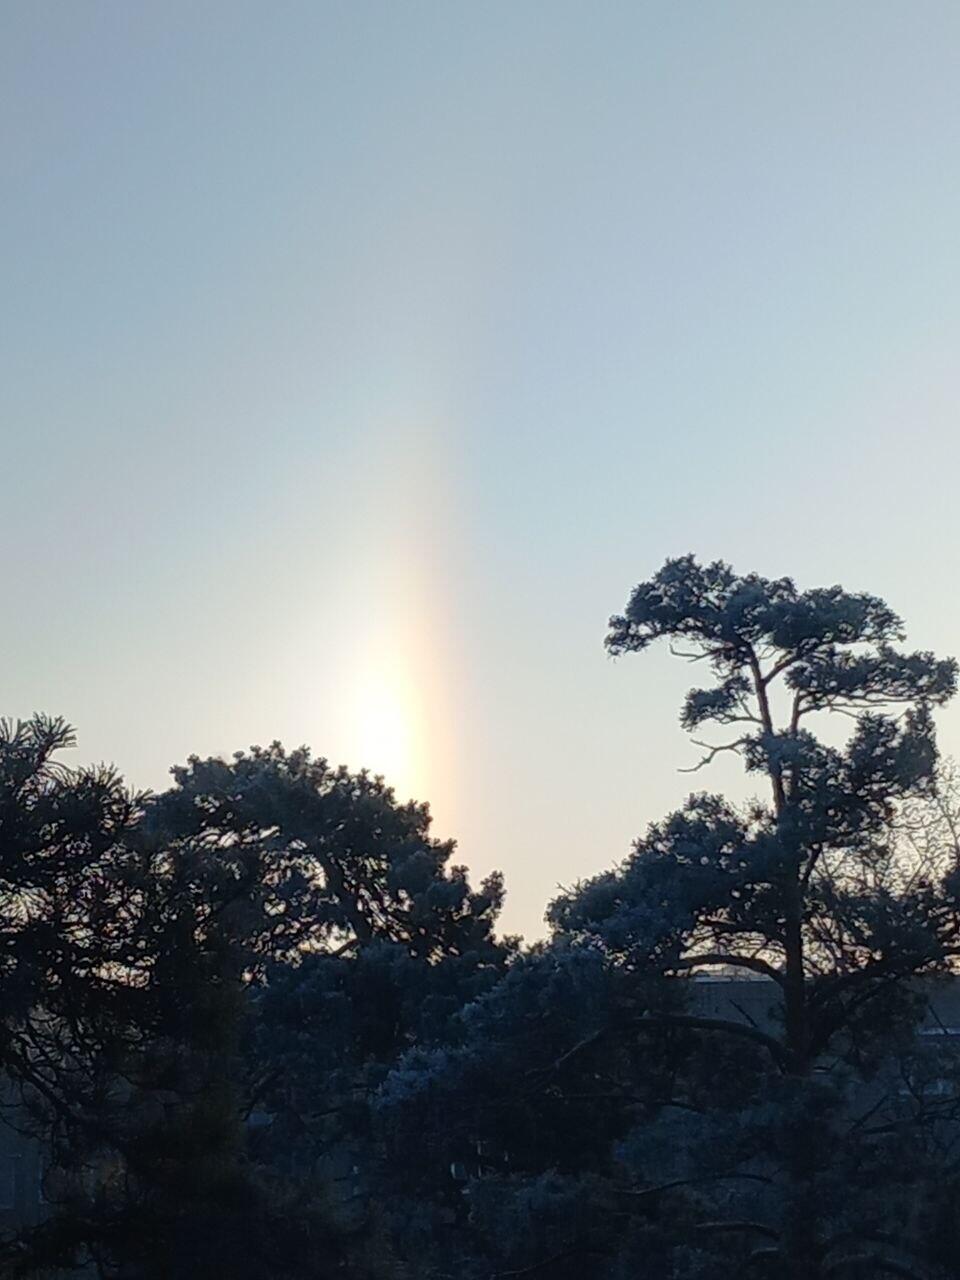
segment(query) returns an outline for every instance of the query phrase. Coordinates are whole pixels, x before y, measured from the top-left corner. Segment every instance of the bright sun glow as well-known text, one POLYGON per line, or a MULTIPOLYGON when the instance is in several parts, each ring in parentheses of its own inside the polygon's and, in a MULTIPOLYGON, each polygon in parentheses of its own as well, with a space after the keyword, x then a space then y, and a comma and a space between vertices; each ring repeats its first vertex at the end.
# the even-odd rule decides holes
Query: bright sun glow
POLYGON ((387 666, 377 666, 367 672, 359 683, 357 693, 357 764, 383 776, 404 797, 416 791, 419 746, 415 689, 405 673, 387 666))

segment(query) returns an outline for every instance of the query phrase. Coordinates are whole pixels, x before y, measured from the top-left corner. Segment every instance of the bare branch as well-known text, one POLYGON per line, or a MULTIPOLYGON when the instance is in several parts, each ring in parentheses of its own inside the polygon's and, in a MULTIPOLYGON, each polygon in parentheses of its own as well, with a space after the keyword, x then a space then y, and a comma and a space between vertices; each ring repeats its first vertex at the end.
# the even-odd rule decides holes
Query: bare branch
POLYGON ((574 1245, 526 1267, 493 1273, 490 1280, 517 1280, 521 1277, 533 1275, 558 1262, 574 1256, 588 1252, 583 1245, 574 1245))
POLYGON ((636 1198, 642 1198, 656 1195, 677 1188, 721 1181, 751 1181, 769 1185, 773 1182, 771 1178, 759 1174, 743 1172, 737 1173, 706 1174, 682 1179, 677 1179, 647 1188, 629 1188, 617 1189, 618 1195, 636 1198))
POLYGON ((766 674, 762 676, 762 683, 766 686, 770 684, 773 680, 785 670, 795 663, 800 660, 800 655, 794 653, 790 653, 776 663, 766 674))
POLYGON ((920 1273, 903 1263, 894 1259, 873 1253, 867 1254, 848 1255, 828 1265, 824 1271, 824 1276, 836 1276, 849 1267, 855 1268, 854 1275, 861 1275, 865 1267, 899 1277, 903 1280, 926 1280, 920 1273))
POLYGON ((704 650, 698 653, 691 653, 678 650, 671 642, 668 646, 671 655, 685 660, 691 662, 697 662, 702 661, 713 656, 714 651, 708 650, 704 650))
POLYGON ((691 739, 695 745, 704 749, 707 753, 696 765, 689 768, 680 768, 679 773, 693 773, 710 764, 718 754, 729 751, 738 752, 748 740, 745 736, 732 743, 726 744, 712 745, 695 739, 691 739))
POLYGON ((728 955, 719 951, 688 956, 676 962, 672 967, 676 969, 688 969, 700 966, 707 967, 731 966, 746 969, 763 975, 783 986, 784 976, 779 969, 758 957, 751 957, 736 955, 728 955))
POLYGON ((744 1232, 762 1235, 769 1239, 780 1240, 779 1232, 774 1228, 766 1224, 750 1221, 732 1221, 713 1221, 697 1224, 695 1229, 699 1232, 704 1233, 717 1234, 729 1232, 744 1232))
POLYGON ((783 1044, 774 1037, 750 1025, 725 1019, 682 1014, 656 1014, 650 1013, 599 1029, 584 1038, 554 1061, 550 1070, 558 1071, 572 1059, 610 1035, 632 1031, 642 1033, 653 1030, 674 1028, 717 1032, 748 1040, 766 1049, 781 1070, 786 1069, 790 1057, 783 1044))

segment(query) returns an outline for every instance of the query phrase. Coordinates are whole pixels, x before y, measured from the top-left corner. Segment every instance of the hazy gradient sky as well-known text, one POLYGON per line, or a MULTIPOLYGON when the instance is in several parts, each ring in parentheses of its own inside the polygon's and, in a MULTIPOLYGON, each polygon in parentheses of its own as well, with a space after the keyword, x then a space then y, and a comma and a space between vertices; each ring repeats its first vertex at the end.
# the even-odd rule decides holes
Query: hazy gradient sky
MULTIPOLYGON (((814 585, 838 582, 887 596, 920 646, 960 652, 960 6, 953 0, 713 3, 244 0, 4 0, 0 5, 0 145, 2 149, 0 347, 4 612, 1 710, 62 712, 80 729, 79 759, 113 759, 137 786, 163 787, 172 762, 277 738, 388 772, 402 794, 426 798, 476 874, 501 866, 508 880, 507 926, 534 936, 554 887, 609 865, 691 786, 677 768, 696 758, 676 725, 677 704, 693 673, 660 653, 612 664, 601 649, 607 617, 666 556, 688 551, 814 585)), ((960 705, 941 717, 944 746, 960 753, 960 705)), ((731 785, 736 771, 723 765, 709 785, 731 785)))

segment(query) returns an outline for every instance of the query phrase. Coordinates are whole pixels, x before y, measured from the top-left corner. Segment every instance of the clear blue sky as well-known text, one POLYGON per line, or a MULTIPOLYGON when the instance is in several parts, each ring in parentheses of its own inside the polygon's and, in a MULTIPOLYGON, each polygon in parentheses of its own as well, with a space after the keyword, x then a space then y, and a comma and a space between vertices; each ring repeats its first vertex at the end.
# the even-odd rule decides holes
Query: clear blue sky
MULTIPOLYGON (((453 2, 6 0, 0 6, 2 528, 4 532, 2 710, 62 712, 80 729, 79 759, 113 759, 137 786, 162 786, 172 762, 281 737, 355 766, 369 762, 427 800, 477 874, 499 865, 508 877, 507 926, 534 935, 553 889, 620 859, 633 836, 685 794, 692 753, 676 726, 677 703, 692 674, 661 654, 611 664, 601 650, 606 619, 667 555, 689 551, 815 585, 837 582, 886 595, 921 646, 960 652, 960 7, 952 0, 805 3, 453 2)), ((960 753, 960 707, 942 716, 943 745, 960 753)))

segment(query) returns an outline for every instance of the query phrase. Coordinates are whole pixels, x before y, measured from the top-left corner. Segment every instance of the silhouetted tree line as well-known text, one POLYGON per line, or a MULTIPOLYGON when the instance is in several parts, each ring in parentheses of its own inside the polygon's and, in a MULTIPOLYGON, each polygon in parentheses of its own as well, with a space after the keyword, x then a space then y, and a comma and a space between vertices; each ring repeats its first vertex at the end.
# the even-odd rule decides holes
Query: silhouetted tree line
POLYGON ((955 693, 956 664, 902 649, 902 623, 880 599, 835 588, 811 591, 686 558, 668 562, 611 622, 607 646, 617 656, 664 639, 708 676, 684 701, 681 721, 693 734, 714 726, 702 763, 730 750, 756 779, 760 798, 742 806, 703 791, 649 830, 619 867, 562 893, 549 907, 550 940, 527 948, 494 932, 504 892, 499 875, 473 889, 421 804, 400 805, 383 780, 273 745, 224 760, 191 758, 162 795, 132 794, 112 769, 67 769, 59 755, 73 737, 60 719, 6 724, 0 737, 0 1067, 10 1086, 9 1120, 37 1132, 48 1151, 43 1221, 7 1231, 0 1242, 3 1275, 34 1278, 81 1265, 110 1280, 228 1277, 609 1280, 855 1280, 960 1276, 960 1038, 916 1035, 935 985, 949 982, 960 947, 960 793, 938 762, 931 711, 955 693), (738 974, 772 992, 773 1018, 704 1014, 694 975, 738 974))

